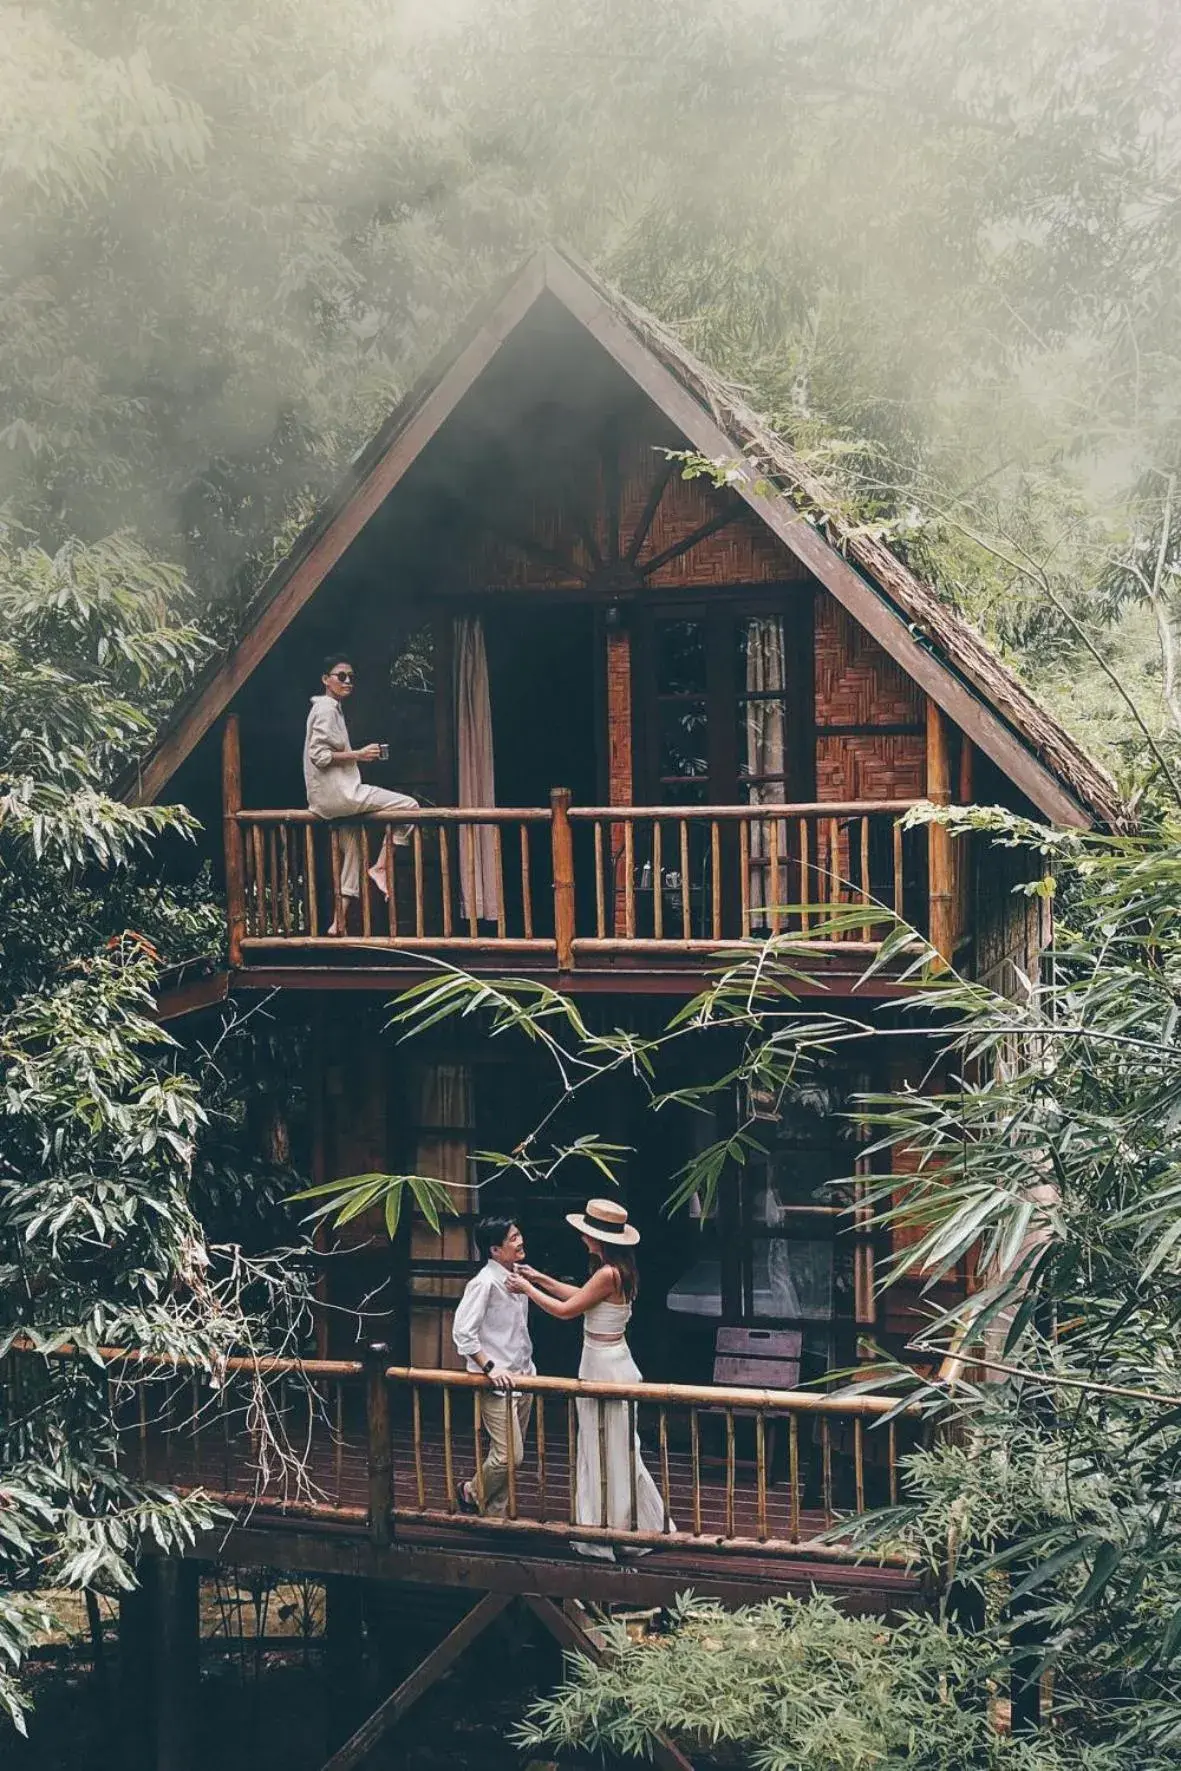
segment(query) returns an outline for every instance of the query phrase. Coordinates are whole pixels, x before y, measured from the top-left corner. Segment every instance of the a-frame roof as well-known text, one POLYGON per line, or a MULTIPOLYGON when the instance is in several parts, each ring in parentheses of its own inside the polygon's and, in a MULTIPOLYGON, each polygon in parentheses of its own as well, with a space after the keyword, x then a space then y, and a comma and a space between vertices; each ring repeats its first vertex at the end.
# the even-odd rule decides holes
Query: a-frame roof
POLYGON ((1060 824, 1118 826, 1126 814, 1114 783, 961 617, 945 606, 880 540, 846 524, 826 506, 826 494, 789 447, 726 385, 655 319, 565 253, 548 246, 535 254, 502 293, 478 312, 357 457, 338 489, 262 586, 237 643, 210 668, 163 728, 126 796, 143 804, 159 797, 171 778, 517 328, 548 291, 635 383, 696 450, 709 457, 748 464, 734 487, 755 514, 1045 816, 1060 824))

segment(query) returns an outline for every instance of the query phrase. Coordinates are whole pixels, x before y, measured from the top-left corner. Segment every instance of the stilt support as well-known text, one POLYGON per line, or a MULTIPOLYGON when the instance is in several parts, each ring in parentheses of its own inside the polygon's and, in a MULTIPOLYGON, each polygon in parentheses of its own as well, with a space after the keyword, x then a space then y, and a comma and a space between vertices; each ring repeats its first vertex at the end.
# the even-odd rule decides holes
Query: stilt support
POLYGON ((464 1651, 512 1602, 510 1594, 489 1593, 484 1595, 442 1642, 435 1648, 326 1763, 322 1771, 355 1771, 376 1744, 421 1696, 445 1674, 464 1651))

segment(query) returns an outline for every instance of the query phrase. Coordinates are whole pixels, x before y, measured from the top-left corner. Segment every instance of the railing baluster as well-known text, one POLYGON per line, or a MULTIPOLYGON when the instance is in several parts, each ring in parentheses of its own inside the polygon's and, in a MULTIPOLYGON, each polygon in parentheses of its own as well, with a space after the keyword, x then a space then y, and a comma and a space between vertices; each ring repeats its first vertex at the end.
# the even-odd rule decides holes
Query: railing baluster
POLYGON ((690 1440, 691 1448, 693 1529, 696 1536, 700 1536, 702 1532, 701 1483, 700 1462, 700 1434, 698 1409, 693 1408, 690 1413, 690 1440))
POLYGON ((481 1391, 476 1389, 472 1391, 473 1405, 473 1435, 475 1459, 475 1481, 478 1511, 483 1514, 486 1502, 486 1492, 481 1441, 482 1414, 481 1391))
POLYGON ((381 1343, 373 1343, 366 1349, 366 1415, 368 1471, 368 1520, 370 1533, 375 1543, 382 1546, 389 1542, 391 1506, 393 1501, 393 1447, 391 1429, 389 1388, 385 1373, 389 1354, 388 1347, 381 1343))
POLYGON ((514 1521, 517 1516, 517 1488, 516 1484, 517 1462, 517 1450, 516 1441, 518 1416, 517 1409, 517 1393, 511 1389, 502 1393, 505 1412, 506 1471, 507 1485, 507 1517, 514 1521))
POLYGON ((760 1541, 765 1541, 768 1535, 767 1506, 766 1432, 764 1414, 760 1409, 756 1415, 756 1474, 757 1496, 757 1534, 760 1541))
POLYGON ((415 824, 413 828, 412 844, 413 852, 415 908, 415 935, 421 939, 425 933, 425 913, 423 831, 421 824, 415 824))
POLYGON ((452 1391, 450 1385, 443 1385, 443 1394, 444 1472, 447 1504, 447 1510, 452 1513, 457 1512, 456 1488, 454 1474, 452 1428, 452 1391))
POLYGON ((266 832, 267 876, 269 890, 270 918, 270 932, 278 937, 281 927, 281 911, 278 860, 278 833, 275 825, 269 825, 266 832))
POLYGON ((190 1382, 190 1395, 192 1415, 193 1457, 193 1478, 195 1486, 201 1487, 201 1442, 200 1397, 198 1379, 194 1372, 190 1382))
POLYGON ((335 1494, 338 1507, 343 1504, 343 1463, 344 1441, 344 1385, 339 1379, 334 1385, 334 1432, 335 1436, 334 1459, 335 1494))
POLYGON ((289 827, 284 823, 278 829, 280 883, 283 930, 285 936, 290 937, 293 932, 290 885, 291 872, 289 844, 291 833, 289 827))
POLYGON ((726 1438, 726 1462, 725 1535, 732 1538, 735 1534, 735 1425, 733 1408, 727 1408, 725 1412, 726 1438))
POLYGON ((251 847, 253 856, 256 904, 256 932, 262 938, 270 933, 266 899, 266 884, 263 845, 263 832, 258 824, 251 826, 251 847))
POLYGON ((316 880, 316 863, 313 826, 310 822, 304 826, 306 881, 306 896, 308 923, 308 932, 314 939, 319 937, 319 916, 316 880))
MULTIPOLYGON (((830 818, 829 823, 829 897, 830 909, 838 909, 841 902, 840 875, 840 837, 839 824, 837 818, 830 818)), ((840 930, 834 928, 830 934, 830 939, 841 939, 840 930)))
POLYGON ((671 1529, 671 1491, 667 1409, 661 1404, 658 1415, 659 1453, 660 1457, 662 1512, 662 1531, 667 1535, 671 1529))
POLYGON ((538 1520, 544 1523, 547 1519, 547 1475, 545 1421, 545 1394, 537 1393, 535 1400, 535 1440, 537 1451, 538 1489, 538 1520))
POLYGON ((449 842, 446 823, 438 825, 438 842, 440 862, 442 923, 443 938, 450 938, 452 933, 452 908, 449 842))
POLYGON ((415 1467, 417 1502, 419 1511, 425 1510, 426 1500, 422 1436, 421 1397, 418 1385, 412 1385, 413 1446, 415 1467))
POLYGON ((658 940, 663 939, 663 871, 662 848, 662 827, 659 819, 655 819, 653 823, 651 868, 653 897, 653 924, 654 938, 658 940))
POLYGON ((690 861, 688 823, 683 817, 680 821, 680 860, 682 923, 682 937, 687 943, 692 937, 690 861))
POLYGON ((629 1527, 632 1532, 638 1531, 638 1509, 636 1432, 636 1402, 630 1399, 627 1403, 629 1486, 629 1527))
POLYGON ((575 1403, 573 1396, 568 1396, 566 1412, 568 1471, 568 1522, 572 1525, 577 1523, 577 1429, 575 1403))
POLYGON ((821 1423, 821 1447, 823 1507, 826 1525, 831 1523, 834 1517, 832 1475, 831 1434, 830 1425, 827 1417, 823 1417, 821 1423))
POLYGON ((608 1468, 607 1457, 607 1432, 606 1401, 600 1397, 597 1401, 597 1426, 600 1500, 600 1524, 603 1529, 607 1529, 609 1522, 608 1468))
POLYGON ((750 825, 743 819, 739 827, 741 915, 740 934, 744 939, 751 935, 751 901, 750 884, 751 858, 750 825))
POLYGON ((465 828, 467 833, 466 856, 466 890, 463 894, 467 901, 466 908, 469 938, 475 939, 478 934, 477 855, 477 843, 481 834, 481 826, 473 822, 460 827, 460 841, 461 855, 463 850, 462 836, 465 828))
POLYGON ((524 934, 526 939, 533 939, 533 920, 531 890, 530 845, 530 825, 524 821, 520 827, 520 855, 524 934))
POLYGON ((139 1455, 139 1473, 141 1481, 147 1479, 148 1467, 147 1444, 147 1406, 146 1385, 142 1379, 137 1386, 138 1398, 138 1433, 139 1455))
POLYGON ((807 817, 801 817, 799 821, 800 855, 800 872, 801 932, 805 936, 810 935, 811 919, 808 907, 811 902, 810 825, 807 817))
POLYGON ((854 1459, 856 1494, 856 1511, 858 1515, 864 1514, 865 1508, 864 1449, 864 1429, 862 1417, 857 1416, 854 1421, 854 1459))
POLYGON ((887 1455, 890 1505, 897 1505, 898 1497, 897 1447, 896 1422, 890 1420, 887 1429, 887 1455))
POLYGON ((798 1416, 794 1410, 789 1415, 789 1469, 790 1491, 790 1541, 798 1544, 800 1537, 800 1457, 798 1416))
POLYGON ((624 880, 625 902, 625 931, 627 939, 634 939, 636 934, 635 894, 634 829, 631 819, 624 822, 624 880))
POLYGON ((384 831, 382 849, 382 863, 386 886, 386 905, 388 936, 392 942, 398 935, 396 859, 397 847, 394 841, 391 829, 387 826, 384 831))
POLYGON ((505 888, 501 827, 498 822, 492 824, 497 899, 496 908, 497 936, 502 940, 506 937, 505 888))
POLYGON ((596 820, 594 824, 594 855, 596 910, 596 934, 598 939, 604 939, 606 931, 603 826, 602 821, 596 820))
POLYGON ((780 927, 779 823, 778 819, 773 817, 769 821, 769 837, 768 842, 770 862, 770 926, 772 934, 779 934, 780 927))
POLYGON ((896 819, 893 824, 893 875, 894 901, 892 907, 897 917, 902 917, 904 901, 903 836, 902 819, 896 819))
POLYGON ((339 828, 333 824, 330 833, 331 862, 334 926, 338 935, 346 933, 344 901, 341 888, 341 855, 340 851, 341 835, 339 828))
POLYGON ((711 822, 711 933, 714 940, 720 940, 722 936, 722 918, 720 828, 718 821, 714 818, 711 822))
POLYGON ((371 907, 371 883, 369 875, 370 859, 369 831, 367 823, 362 822, 359 833, 361 850, 360 865, 360 880, 359 885, 363 936, 368 937, 372 936, 371 907))
MULTIPOLYGON (((867 907, 870 902, 870 862, 869 819, 863 815, 860 820, 861 903, 867 907)), ((862 926, 862 939, 867 942, 871 939, 872 929, 868 919, 862 926)))

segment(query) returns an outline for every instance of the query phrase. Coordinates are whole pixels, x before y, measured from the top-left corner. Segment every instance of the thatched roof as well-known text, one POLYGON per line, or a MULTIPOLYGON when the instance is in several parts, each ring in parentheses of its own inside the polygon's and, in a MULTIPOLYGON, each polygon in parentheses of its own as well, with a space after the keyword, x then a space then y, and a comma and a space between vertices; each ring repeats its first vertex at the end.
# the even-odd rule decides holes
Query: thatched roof
POLYGON ((1103 825, 1115 827, 1128 821, 1128 811, 1110 774, 1090 756, 963 616, 949 607, 878 538, 848 523, 833 506, 832 492, 807 469, 790 445, 751 408, 738 388, 724 380, 684 346, 670 328, 566 254, 567 259, 644 344, 710 412, 718 426, 737 442, 754 475, 774 484, 889 601, 909 626, 927 639, 942 658, 974 687, 1103 825))
POLYGON ((545 291, 555 296, 703 453, 747 462, 750 471, 736 488, 744 500, 1048 816, 1071 823, 1121 826, 1129 817, 1111 776, 1085 752, 966 620, 945 605, 882 541, 846 522, 826 489, 734 388, 693 355, 667 327, 567 253, 548 246, 470 320, 352 464, 336 491, 260 588, 234 646, 212 666, 167 723, 127 790, 128 798, 153 800, 435 433, 545 291))

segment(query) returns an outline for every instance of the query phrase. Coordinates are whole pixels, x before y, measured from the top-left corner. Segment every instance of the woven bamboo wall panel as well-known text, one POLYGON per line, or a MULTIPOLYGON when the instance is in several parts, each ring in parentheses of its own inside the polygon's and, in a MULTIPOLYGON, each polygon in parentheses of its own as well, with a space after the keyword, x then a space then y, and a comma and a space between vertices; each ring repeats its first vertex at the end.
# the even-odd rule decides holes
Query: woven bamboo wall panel
MULTIPOLYGON (((585 536, 590 532, 602 558, 610 557, 609 496, 601 462, 588 459, 582 478, 559 493, 548 487, 534 496, 505 500, 503 527, 562 558, 548 561, 515 544, 503 534, 485 533, 467 556, 463 578, 473 588, 574 588, 594 566, 585 536)), ((654 589, 690 589, 733 584, 796 581, 808 577, 804 566, 752 514, 741 512, 735 522, 657 570, 648 581, 654 589)), ((639 555, 639 566, 692 534, 722 508, 729 494, 719 494, 705 480, 685 481, 675 470, 669 479, 639 555)), ((625 554, 643 519, 650 492, 667 465, 664 452, 639 438, 625 446, 620 463, 619 508, 620 550, 625 554)))
POLYGON ((912 799, 925 796, 925 745, 923 737, 902 735, 830 737, 818 731, 816 741, 816 774, 817 796, 819 800, 912 799))
POLYGON ((815 602, 815 697, 817 726, 922 724, 924 716, 921 691, 868 633, 828 593, 818 592, 815 602))

